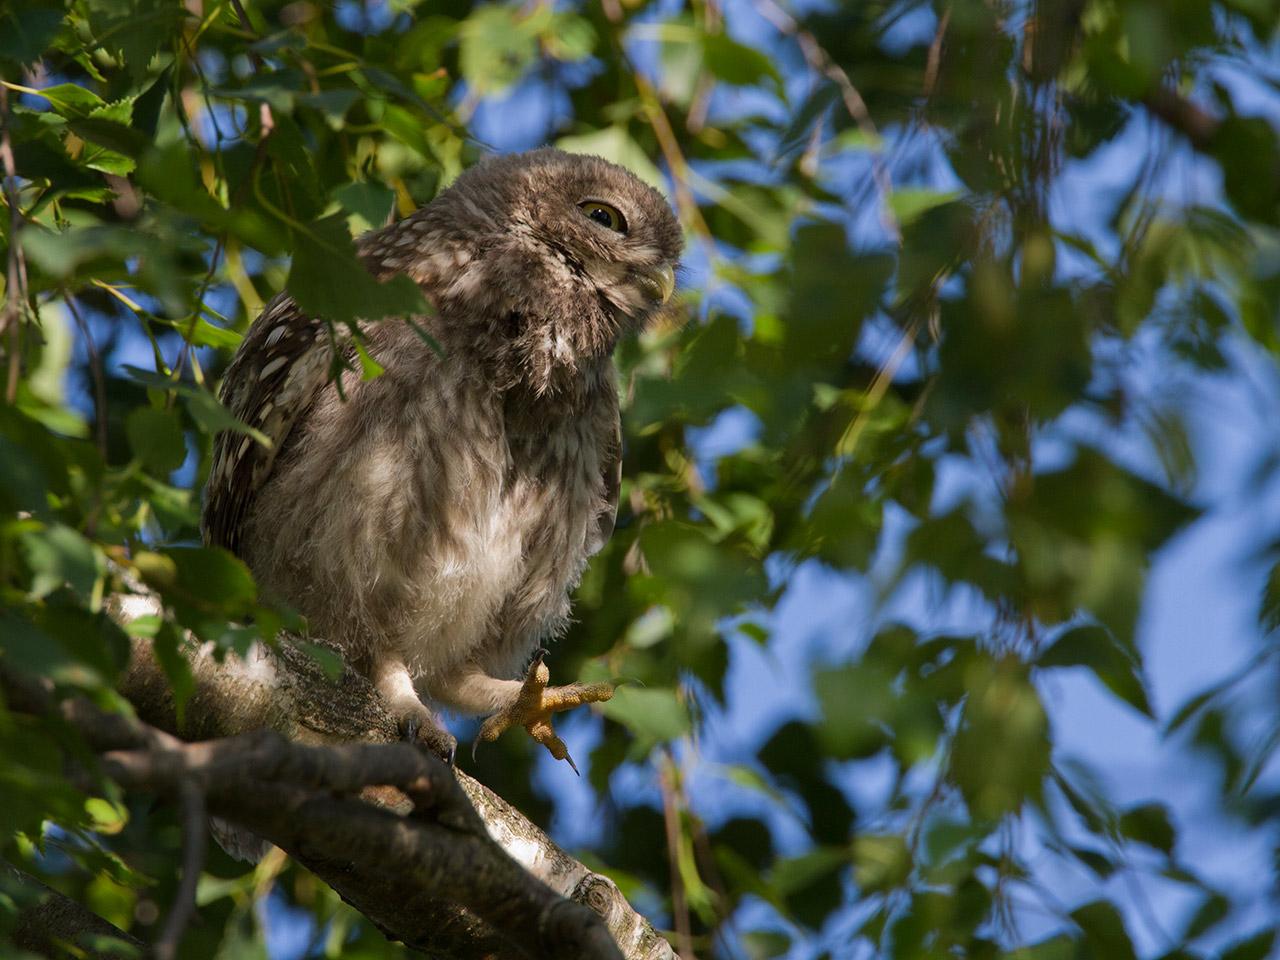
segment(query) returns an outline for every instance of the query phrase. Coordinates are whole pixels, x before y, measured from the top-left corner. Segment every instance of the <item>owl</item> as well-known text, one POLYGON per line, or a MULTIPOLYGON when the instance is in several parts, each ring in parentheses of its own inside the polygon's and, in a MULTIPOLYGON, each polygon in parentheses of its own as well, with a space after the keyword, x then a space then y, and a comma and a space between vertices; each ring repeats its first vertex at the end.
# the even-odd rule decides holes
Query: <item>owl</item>
POLYGON ((613 531, 620 480, 619 408, 612 354, 620 338, 643 328, 671 298, 683 238, 665 198, 626 170, 599 158, 542 149, 483 161, 413 215, 359 239, 357 252, 375 278, 404 274, 418 283, 433 309, 428 315, 360 323, 362 344, 385 369, 380 377, 361 379, 357 364, 334 365, 335 353, 355 358, 355 345, 342 329, 305 313, 284 293, 268 303, 243 340, 223 379, 222 399, 236 417, 267 435, 270 447, 232 432, 217 435, 202 517, 205 542, 230 550, 247 562, 264 594, 304 614, 309 632, 339 645, 348 663, 369 677, 406 733, 451 759, 454 742, 434 719, 439 707, 486 717, 480 740, 521 724, 560 760, 568 754, 550 725, 551 713, 611 696, 608 683, 549 687, 543 645, 565 630, 573 586, 613 531))

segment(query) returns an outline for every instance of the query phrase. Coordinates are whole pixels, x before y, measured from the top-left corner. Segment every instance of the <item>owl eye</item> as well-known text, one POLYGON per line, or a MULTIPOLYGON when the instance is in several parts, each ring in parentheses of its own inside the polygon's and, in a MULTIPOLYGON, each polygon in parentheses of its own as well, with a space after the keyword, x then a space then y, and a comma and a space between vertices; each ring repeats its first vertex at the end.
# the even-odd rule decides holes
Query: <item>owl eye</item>
POLYGON ((584 201, 578 205, 587 217, 597 223, 609 229, 622 234, 627 233, 627 225, 622 213, 612 206, 598 201, 584 201))

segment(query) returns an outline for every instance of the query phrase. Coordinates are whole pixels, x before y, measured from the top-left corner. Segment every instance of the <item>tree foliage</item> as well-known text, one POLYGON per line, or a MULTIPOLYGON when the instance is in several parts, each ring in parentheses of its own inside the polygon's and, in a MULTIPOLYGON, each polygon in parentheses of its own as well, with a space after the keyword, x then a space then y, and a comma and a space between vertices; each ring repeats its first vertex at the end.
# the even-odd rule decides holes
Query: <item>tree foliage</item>
MULTIPOLYGON (((255 433, 216 401, 219 373, 261 305, 282 288, 336 324, 415 310, 421 297, 410 282, 377 285, 359 267, 350 238, 428 201, 497 139, 603 154, 668 189, 689 237, 681 315, 618 350, 625 392, 625 480, 618 529, 579 587, 574 628, 550 660, 559 679, 628 679, 600 718, 567 725, 584 744, 585 795, 511 737, 479 752, 475 774, 532 818, 548 822, 570 791, 598 823, 586 857, 668 930, 677 949, 708 956, 1079 957, 1266 957, 1280 925, 1240 920, 1246 906, 1212 884, 1180 848, 1181 826, 1160 802, 1123 806, 1081 760, 1060 751, 1044 682, 1067 670, 1087 671, 1139 716, 1217 761, 1222 814, 1274 842, 1275 782, 1262 776, 1280 738, 1276 706, 1242 694, 1250 678, 1273 676, 1280 573, 1264 586, 1256 658, 1240 675, 1183 704, 1153 704, 1138 626, 1151 558, 1213 505, 1195 496, 1198 458, 1179 381, 1240 379, 1242 355, 1272 374, 1280 342, 1280 133, 1257 109, 1256 83, 1274 92, 1275 0, 887 0, 787 7, 779 0, 541 2, 234 0, 9 0, 0 11, 5 308, 0 320, 0 664, 113 712, 130 709, 117 688, 133 635, 152 642, 180 710, 193 689, 184 636, 239 654, 295 621, 265 601, 238 559, 198 545, 197 508, 215 431, 255 433), (725 702, 730 670, 763 654, 801 672, 808 695, 757 741, 725 729, 751 706, 725 702), (837 624, 804 656, 780 644, 791 603, 822 604, 824 576, 864 585, 880 599, 869 622, 837 624), (1134 946, 1132 905, 1118 880, 1138 877, 1176 886, 1187 912, 1156 948, 1134 946), (105 611, 131 575, 161 595, 164 613, 119 626, 105 611), (1060 903, 1049 878, 1073 869, 1097 878, 1096 898, 1060 903), (1175 167, 1222 186, 1206 194, 1177 190, 1175 167)), ((182 833, 173 808, 68 772, 85 748, 67 726, 0 709, 0 842, 6 858, 145 942, 154 939, 177 894, 182 833)), ((311 875, 277 856, 254 873, 211 850, 181 957, 262 957, 264 925, 309 930, 315 955, 374 958, 402 953, 311 875)), ((0 902, 9 929, 26 901, 16 885, 0 902)), ((1262 463, 1250 489, 1264 491, 1280 461, 1262 463)))

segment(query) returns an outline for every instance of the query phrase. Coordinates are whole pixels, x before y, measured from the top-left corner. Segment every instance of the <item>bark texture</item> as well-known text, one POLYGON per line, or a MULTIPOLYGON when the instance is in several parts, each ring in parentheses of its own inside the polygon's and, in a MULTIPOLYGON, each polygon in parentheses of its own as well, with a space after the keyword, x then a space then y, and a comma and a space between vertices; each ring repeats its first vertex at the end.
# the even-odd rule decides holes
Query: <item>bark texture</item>
MULTIPOLYGON (((327 883, 389 936, 438 958, 623 956, 629 960, 675 957, 670 945, 626 901, 613 882, 570 857, 518 811, 469 776, 400 741, 398 727, 365 677, 347 668, 334 680, 298 642, 284 637, 274 650, 256 649, 247 657, 217 659, 208 648, 187 650, 196 690, 178 717, 169 683, 146 641, 136 641, 130 666, 119 686, 138 712, 139 724, 101 716, 85 703, 64 703, 57 708, 88 735, 113 778, 127 787, 181 799, 183 784, 196 783, 204 793, 209 813, 277 844, 327 883)), ((123 621, 155 610, 153 597, 134 595, 118 599, 113 613, 123 621)), ((11 702, 31 710, 55 709, 29 690, 11 702)))

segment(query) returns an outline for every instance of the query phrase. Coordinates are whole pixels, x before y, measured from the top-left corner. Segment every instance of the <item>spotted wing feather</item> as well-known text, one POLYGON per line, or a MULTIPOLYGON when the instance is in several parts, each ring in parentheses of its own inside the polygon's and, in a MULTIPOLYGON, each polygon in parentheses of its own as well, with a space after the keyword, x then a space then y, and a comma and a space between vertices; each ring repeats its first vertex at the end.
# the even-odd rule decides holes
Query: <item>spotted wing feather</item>
POLYGON ((260 431, 271 442, 269 447, 242 433, 226 431, 217 434, 201 524, 205 542, 238 553, 246 520, 256 494, 269 475, 276 458, 299 417, 306 411, 329 377, 332 349, 323 321, 303 316, 293 299, 282 293, 269 302, 245 336, 224 378, 220 400, 238 420, 260 431))
POLYGON ((620 418, 615 418, 612 444, 601 465, 603 481, 603 508, 598 518, 596 536, 588 538, 586 546, 588 555, 593 556, 601 550, 611 537, 615 527, 619 502, 622 473, 622 443, 620 418))

